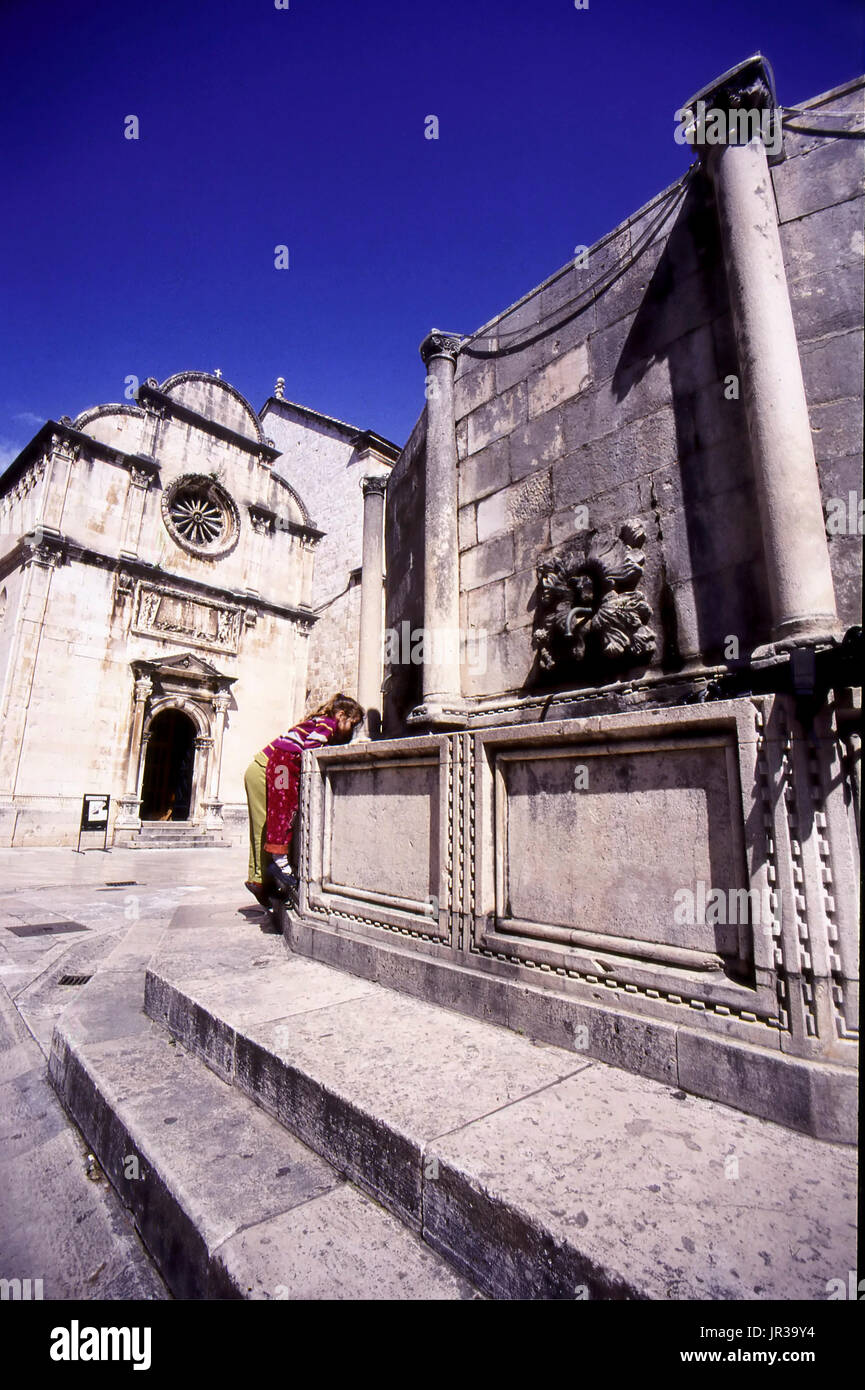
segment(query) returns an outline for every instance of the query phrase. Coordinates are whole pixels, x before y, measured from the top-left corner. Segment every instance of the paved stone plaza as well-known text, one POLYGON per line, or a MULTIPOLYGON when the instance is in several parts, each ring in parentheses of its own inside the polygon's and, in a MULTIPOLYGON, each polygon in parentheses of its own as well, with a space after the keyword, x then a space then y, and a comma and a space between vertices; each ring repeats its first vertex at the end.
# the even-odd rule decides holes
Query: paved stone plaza
POLYGON ((179 904, 200 899, 210 887, 237 884, 244 861, 240 851, 88 852, 79 855, 67 849, 0 850, 0 1100, 2 1150, 0 1171, 0 1277, 42 1279, 45 1299, 166 1298, 166 1290, 107 1180, 88 1161, 88 1148, 66 1116, 47 1077, 46 1060, 55 1021, 84 986, 61 985, 62 977, 96 974, 103 959, 122 942, 136 920, 162 930, 179 904), (132 880, 117 888, 108 885, 119 880, 132 880))
POLYGON ((241 885, 242 855, 234 850, 94 853, 3 851, 2 936, 2 1278, 42 1279, 45 1298, 461 1299, 472 1298, 822 1299, 829 1281, 855 1266, 855 1153, 541 1042, 421 1001, 291 953, 271 916, 247 901, 241 885), (45 1071, 48 1053, 53 1084, 86 1136, 66 1116, 45 1071), (91 1157, 97 1148, 116 1193, 91 1157))

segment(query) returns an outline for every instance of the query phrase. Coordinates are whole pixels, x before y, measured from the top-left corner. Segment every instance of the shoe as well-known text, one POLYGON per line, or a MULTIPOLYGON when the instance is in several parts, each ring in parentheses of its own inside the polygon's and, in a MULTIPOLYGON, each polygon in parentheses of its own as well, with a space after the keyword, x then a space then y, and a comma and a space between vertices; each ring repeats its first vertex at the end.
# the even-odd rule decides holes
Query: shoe
POLYGON ((269 906, 269 900, 267 892, 263 884, 250 881, 246 881, 244 886, 249 890, 256 899, 259 904, 265 908, 269 906))
POLYGON ((299 881, 296 876, 291 870, 287 872, 280 868, 274 861, 268 865, 267 874, 269 885, 278 896, 290 906, 296 909, 299 901, 299 881))

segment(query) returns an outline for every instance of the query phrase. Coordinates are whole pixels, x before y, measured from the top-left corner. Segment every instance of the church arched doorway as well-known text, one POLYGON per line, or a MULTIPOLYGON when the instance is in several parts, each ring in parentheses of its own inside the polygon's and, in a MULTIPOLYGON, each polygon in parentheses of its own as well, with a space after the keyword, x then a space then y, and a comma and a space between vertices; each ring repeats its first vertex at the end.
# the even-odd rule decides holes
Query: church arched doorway
POLYGON ((142 821, 172 821, 187 820, 190 814, 195 756, 196 725, 189 716, 177 709, 167 709, 155 715, 150 726, 143 777, 140 817, 142 821))

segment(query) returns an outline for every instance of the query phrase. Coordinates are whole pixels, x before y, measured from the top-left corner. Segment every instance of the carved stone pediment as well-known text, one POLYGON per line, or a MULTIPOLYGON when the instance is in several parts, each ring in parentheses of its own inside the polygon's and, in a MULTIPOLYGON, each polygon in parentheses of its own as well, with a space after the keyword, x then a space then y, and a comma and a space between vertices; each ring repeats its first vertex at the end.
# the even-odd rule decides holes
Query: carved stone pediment
POLYGON ((175 693, 189 695, 212 695, 220 691, 228 691, 237 678, 224 675, 213 665, 192 652, 182 652, 152 661, 140 659, 133 662, 132 666, 136 679, 149 679, 155 692, 160 695, 175 693))
POLYGON ((541 558, 536 565, 538 586, 532 644, 537 654, 539 672, 600 683, 613 678, 618 670, 649 661, 655 651, 656 635, 648 624, 653 612, 645 594, 637 587, 645 565, 645 530, 637 517, 624 522, 615 536, 588 531, 557 554, 541 558))
POLYGON ((148 668, 149 673, 157 675, 184 673, 191 678, 220 676, 218 670, 212 664, 192 653, 186 652, 150 662, 141 661, 135 664, 148 668))

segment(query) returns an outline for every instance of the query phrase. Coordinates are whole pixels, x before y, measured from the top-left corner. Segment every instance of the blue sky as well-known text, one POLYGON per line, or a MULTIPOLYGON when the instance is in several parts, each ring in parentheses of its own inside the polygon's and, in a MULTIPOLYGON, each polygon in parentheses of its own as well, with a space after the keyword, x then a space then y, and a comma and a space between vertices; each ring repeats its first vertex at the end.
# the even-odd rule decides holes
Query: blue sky
POLYGON ((0 375, 0 464, 14 456, 43 420, 123 397, 124 379, 217 368, 259 408, 281 374, 290 398, 403 442, 424 400, 418 344, 431 326, 467 333, 514 301, 683 173, 691 154, 673 140, 673 113, 692 92, 756 49, 773 61, 781 103, 791 105, 856 76, 864 68, 861 0, 734 0, 700 5, 647 0, 591 0, 584 11, 568 0, 293 0, 285 11, 266 0, 142 0, 134 5, 86 0, 0 0, 1 145, 6 213, 0 231, 3 369, 0 375), (289 269, 274 268, 274 247, 289 246, 289 269), (439 117, 439 140, 424 139, 425 117, 439 117), (137 142, 123 138, 128 114, 141 123, 137 142))

